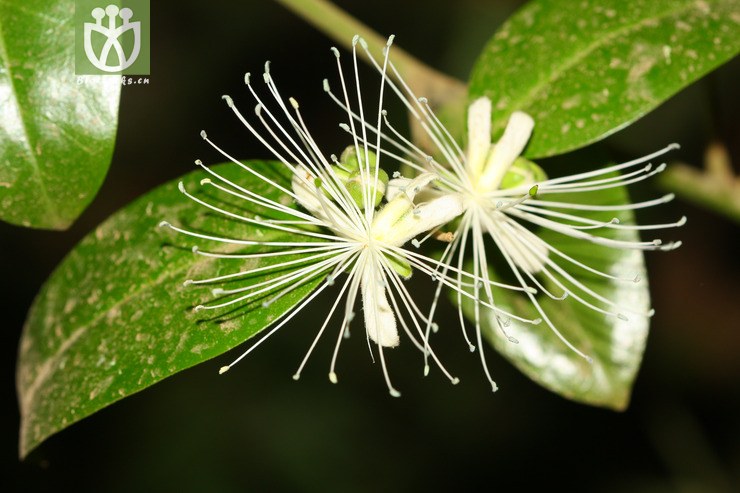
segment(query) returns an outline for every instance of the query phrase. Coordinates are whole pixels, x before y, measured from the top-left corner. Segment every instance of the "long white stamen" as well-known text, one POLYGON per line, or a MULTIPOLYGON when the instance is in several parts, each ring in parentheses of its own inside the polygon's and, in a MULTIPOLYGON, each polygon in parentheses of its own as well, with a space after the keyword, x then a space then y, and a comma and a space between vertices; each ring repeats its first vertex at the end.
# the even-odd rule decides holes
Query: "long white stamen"
POLYGON ((680 148, 679 144, 673 143, 655 152, 627 162, 587 172, 575 174, 547 180, 547 185, 554 185, 560 183, 564 183, 583 180, 589 178, 617 171, 648 162, 655 158, 665 154, 669 152, 680 148))
MULTIPOLYGON (((227 153, 208 138, 206 133, 202 130, 201 137, 222 155, 235 164, 239 166, 271 186, 290 196, 295 198, 292 192, 250 168, 227 153)), ((280 160, 293 171, 294 167, 282 159, 280 160)), ((252 128, 248 126, 248 127, 256 137, 260 134, 255 133, 252 128)), ((273 153, 280 159, 279 155, 273 151, 273 153)), ((263 142, 264 145, 269 146, 266 142, 263 142)))
POLYGON ((585 192, 605 190, 620 187, 624 187, 647 179, 659 173, 663 172, 666 168, 665 162, 654 169, 646 173, 642 173, 629 179, 614 179, 596 180, 593 183, 600 183, 596 185, 592 185, 592 182, 582 182, 573 184, 569 186, 558 185, 552 186, 545 182, 542 187, 542 194, 570 192, 578 193, 579 192, 585 192))
POLYGON ((673 200, 676 196, 671 193, 659 198, 647 201, 635 203, 607 205, 598 205, 578 203, 574 203, 550 201, 546 201, 538 199, 533 199, 527 202, 530 206, 546 207, 558 209, 573 209, 587 211, 620 211, 641 209, 664 204, 673 200))
MULTIPOLYGON (((342 254, 333 251, 311 256, 295 259, 291 261, 282 262, 248 270, 229 275, 232 279, 236 277, 248 277, 262 272, 277 271, 290 267, 307 263, 323 258, 330 257, 329 259, 316 264, 311 264, 310 269, 316 268, 320 265, 325 266, 333 265, 342 254), (234 275, 239 274, 240 276, 234 275)), ((300 274, 296 273, 288 273, 264 282, 238 288, 230 289, 217 288, 213 289, 213 295, 230 295, 252 290, 263 285, 269 285, 276 286, 276 282, 282 279, 288 279, 288 282, 312 270, 307 270, 301 269, 300 274)), ((196 285, 211 284, 215 281, 210 280, 192 280, 191 284, 196 285)), ((219 281, 226 280, 223 275, 219 281)), ((345 251, 340 253, 347 253, 345 251)))
MULTIPOLYGON (((340 59, 340 53, 336 48, 332 48, 332 52, 334 53, 336 59, 337 69, 340 79, 345 105, 349 118, 350 133, 352 137, 355 150, 355 154, 359 161, 360 157, 360 145, 358 139, 358 137, 354 123, 353 114, 349 100, 348 92, 340 59)), ((365 216, 366 225, 369 225, 369 222, 365 216)), ((362 106, 360 103, 360 109, 362 106)), ((360 120, 364 122, 364 119, 360 120)))
POLYGON ((295 316, 308 304, 314 299, 330 285, 325 282, 300 303, 296 308, 282 315, 285 317, 274 327, 269 332, 263 336, 254 344, 228 365, 221 368, 219 373, 223 374, 254 350, 295 316))
MULTIPOLYGON (((391 46, 393 42, 394 37, 392 34, 388 39, 384 52, 384 64, 381 76, 378 107, 377 124, 378 131, 376 137, 375 147, 380 149, 380 142, 381 138, 380 133, 381 128, 382 110, 384 99, 384 94, 386 78, 386 70, 391 46)), ((367 183, 367 194, 368 208, 373 201, 378 189, 379 167, 382 154, 378 153, 374 165, 372 187, 367 183)), ((366 138, 365 131, 367 131, 363 125, 363 138, 366 138)), ((365 146, 366 158, 368 154, 367 146, 365 146)), ((368 167, 371 164, 367 163, 368 167)))
POLYGON ((199 305, 195 307, 195 311, 219 309, 239 303, 262 294, 265 294, 273 291, 279 287, 287 284, 289 289, 286 291, 278 293, 277 297, 262 303, 263 307, 267 307, 279 297, 318 276, 325 272, 334 265, 335 261, 333 258, 325 261, 300 269, 293 273, 285 274, 277 278, 266 281, 250 286, 251 288, 265 286, 257 290, 228 301, 216 304, 199 305), (297 280, 301 280, 297 283, 293 283, 297 280))
MULTIPOLYGON (((480 305, 477 301, 474 304, 474 320, 476 339, 479 350, 480 360, 486 377, 494 392, 498 391, 498 386, 491 376, 490 371, 486 362, 484 349, 481 336, 480 305)), ((478 242, 475 235, 480 235, 480 231, 476 228, 480 225, 475 215, 475 209, 474 214, 471 233, 473 237, 473 271, 475 278, 479 277, 481 268, 480 256, 481 254, 478 250, 478 242)), ((474 288, 474 300, 480 299, 478 295, 478 284, 474 288)), ((502 324, 497 324, 500 329, 502 324)))
MULTIPOLYGON (((594 360, 590 357, 574 346, 556 327, 549 318, 533 294, 526 292, 526 295, 536 310, 548 326, 559 339, 570 349, 575 353, 590 363, 594 360)), ((512 259, 505 248, 500 248, 501 240, 497 228, 492 224, 490 219, 486 216, 482 216, 485 221, 485 225, 490 235, 499 248, 510 269, 522 286, 526 285, 521 275, 520 270, 512 259)))
MULTIPOLYGON (((369 151, 367 145, 360 149, 356 149, 359 162, 359 167, 361 179, 366 191, 363 195, 364 207, 367 223, 371 223, 372 210, 370 206, 370 190, 368 189, 370 172, 369 151)), ((365 121, 364 110, 364 106, 362 103, 362 94, 358 70, 357 55, 357 51, 356 47, 358 40, 358 36, 354 36, 352 43, 352 58, 356 93, 358 105, 358 110, 361 121, 365 121)), ((365 124, 360 127, 362 142, 368 142, 367 131, 365 124)))
POLYGON ((321 245, 327 243, 301 242, 258 241, 248 240, 243 240, 232 238, 226 238, 209 235, 187 230, 173 225, 166 221, 161 221, 159 224, 160 227, 165 227, 186 235, 203 239, 225 243, 229 243, 241 245, 245 245, 276 246, 281 246, 288 247, 292 246, 303 247, 315 245, 321 245))
MULTIPOLYGON (((330 365, 329 378, 332 383, 337 383, 337 378, 335 370, 340 346, 346 332, 352 316, 353 310, 360 284, 360 275, 349 276, 352 280, 345 308, 345 312, 339 332, 337 341, 335 346, 330 365)), ((353 268, 355 269, 358 264, 356 262, 353 268)))
MULTIPOLYGON (((476 349, 468 337, 466 332, 462 306, 462 299, 463 291, 460 287, 463 268, 463 260, 466 247, 468 233, 472 219, 472 211, 469 209, 463 216, 460 229, 458 232, 460 239, 460 248, 458 252, 457 267, 458 271, 456 276, 458 289, 456 290, 457 294, 458 317, 462 333, 470 351, 472 352, 476 349)), ((439 283, 443 283, 442 279, 439 283)))
POLYGON ((442 364, 436 355, 430 348, 426 339, 426 335, 422 332, 421 327, 413 313, 416 312, 423 322, 431 323, 431 319, 427 321, 413 301, 411 295, 402 283, 397 273, 390 267, 384 263, 382 265, 387 277, 390 278, 400 297, 402 302, 408 313, 416 329, 418 334, 424 341, 424 345, 418 343, 411 332, 405 321, 392 290, 389 290, 389 296, 396 312, 399 314, 399 321, 409 337, 418 349, 424 353, 425 359, 424 375, 428 375, 429 369, 426 359, 427 355, 430 354, 439 368, 448 379, 454 384, 459 383, 459 379, 451 375, 442 364))
POLYGON ((641 250, 655 250, 660 248, 663 244, 661 240, 655 240, 644 242, 627 241, 608 238, 592 235, 582 231, 573 229, 561 224, 536 215, 515 209, 513 209, 508 213, 535 224, 572 237, 589 241, 596 244, 620 248, 625 248, 641 250))
POLYGON ((339 249, 343 248, 332 244, 322 246, 303 249, 285 250, 270 252, 251 253, 247 254, 227 253, 223 253, 207 251, 203 251, 197 246, 192 247, 193 253, 202 256, 215 258, 234 259, 248 259, 270 257, 284 256, 288 255, 292 256, 304 253, 314 253, 320 251, 339 249))
MULTIPOLYGON (((621 310, 627 311, 638 314, 642 316, 649 317, 653 315, 653 309, 646 312, 639 310, 635 310, 628 307, 623 307, 599 294, 586 286, 571 275, 556 263, 548 258, 542 258, 546 264, 571 283, 577 288, 605 304, 621 310)), ((604 311, 580 298, 573 291, 566 288, 558 281, 552 277, 554 282, 567 291, 577 300, 583 304, 596 311, 625 320, 627 319, 623 314, 604 311)), ((516 228, 523 236, 533 236, 533 234, 521 225, 512 221, 506 226, 516 228)), ((534 254, 541 256, 540 252, 533 252, 534 254)), ((634 278, 629 281, 635 282, 634 278)))
MULTIPOLYGON (((543 190, 563 192, 564 191, 572 192, 591 191, 595 188, 590 188, 599 185, 614 185, 618 186, 633 178, 643 176, 653 170, 653 163, 648 164, 637 170, 626 173, 618 173, 613 176, 607 176, 606 178, 571 182, 556 184, 552 184, 548 181, 543 182, 541 186, 543 190)), ((598 186, 596 189, 600 189, 598 186)))
MULTIPOLYGON (((256 269, 241 271, 210 278, 194 280, 190 279, 186 281, 188 285, 210 284, 223 281, 228 281, 243 277, 247 277, 255 272, 260 272, 256 269)), ((274 252, 259 254, 255 254, 262 257, 266 257, 272 255, 294 255, 298 253, 308 252, 312 252, 319 249, 320 247, 313 249, 308 249, 288 250, 280 252, 274 252)), ((332 249, 331 254, 335 256, 339 254, 344 253, 352 249, 352 245, 342 245, 338 246, 334 244, 330 244, 325 247, 332 249)), ((285 266, 286 262, 280 262, 282 263, 272 264, 259 268, 266 271, 273 269, 281 269, 285 266)), ((195 253, 200 253, 200 250, 193 249, 195 253)), ((317 244, 307 243, 310 245, 319 245, 317 244)))
MULTIPOLYGON (((392 61, 390 61, 388 65, 401 87, 400 89, 393 80, 388 79, 387 83, 398 96, 400 101, 406 106, 412 117, 418 121, 420 125, 449 162, 452 168, 460 171, 464 170, 462 164, 456 161, 456 150, 451 148, 445 141, 444 138, 440 139, 440 134, 438 130, 433 130, 434 125, 434 121, 430 120, 424 112, 424 108, 418 98, 409 87, 400 75, 392 61)), ((377 70, 381 70, 377 61, 367 47, 363 40, 360 41, 369 59, 377 70)))
POLYGON ((204 165, 201 160, 196 160, 195 164, 211 175, 239 192, 236 192, 211 181, 200 180, 202 185, 206 183, 234 196, 258 205, 278 212, 282 212, 315 224, 319 222, 312 216, 260 195, 246 189, 232 182, 210 168, 204 165))
MULTIPOLYGON (((296 372, 293 376, 294 380, 298 380, 302 371, 306 364, 316 345, 323 334, 334 312, 342 299, 345 292, 355 276, 357 271, 357 264, 355 263, 352 267, 350 272, 346 280, 343 284, 335 301, 332 305, 321 327, 300 364, 296 372)), ((349 305, 350 300, 346 301, 349 305)), ((351 300, 352 304, 355 300, 351 300)))
POLYGON ((422 97, 417 99, 425 109, 427 114, 429 115, 439 129, 443 132, 447 139, 447 141, 457 152, 458 159, 462 169, 464 170, 464 166, 461 165, 465 160, 465 154, 457 142, 446 127, 444 126, 430 106, 427 99, 422 97))
MULTIPOLYGON (((628 225, 619 223, 615 218, 607 222, 601 221, 596 221, 585 217, 562 213, 547 209, 532 207, 525 205, 520 205, 519 209, 525 211, 544 216, 555 217, 576 222, 581 222, 596 228, 620 229, 625 230, 645 230, 664 229, 683 226, 686 222, 686 217, 684 216, 677 221, 671 223, 667 223, 647 225, 628 225)), ((572 225, 565 225, 569 227, 579 229, 587 229, 588 225, 579 227, 572 225)))
POLYGON ((244 222, 278 230, 279 231, 303 235, 311 237, 334 240, 339 239, 334 235, 330 235, 293 228, 250 218, 228 211, 203 200, 193 195, 186 190, 182 181, 178 185, 179 191, 195 202, 200 204, 225 216, 234 218, 244 222))

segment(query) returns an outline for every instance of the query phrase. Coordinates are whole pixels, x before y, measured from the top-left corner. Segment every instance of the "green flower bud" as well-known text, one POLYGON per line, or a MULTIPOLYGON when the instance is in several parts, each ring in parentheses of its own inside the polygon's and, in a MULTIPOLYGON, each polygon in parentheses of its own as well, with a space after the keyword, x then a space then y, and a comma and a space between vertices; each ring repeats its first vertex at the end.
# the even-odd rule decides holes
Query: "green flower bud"
POLYGON ((522 157, 518 157, 507 171, 502 180, 500 185, 500 189, 510 189, 525 185, 532 185, 547 180, 547 176, 540 166, 522 157))
POLYGON ((388 261, 392 269, 404 279, 407 280, 411 278, 413 270, 409 262, 404 259, 399 258, 389 255, 385 255, 385 257, 388 261))
MULTIPOLYGON (((373 191, 377 162, 377 155, 368 149, 367 154, 370 165, 368 174, 364 172, 369 169, 365 167, 362 172, 360 169, 360 160, 354 146, 349 146, 343 152, 340 159, 340 163, 335 172, 340 180, 346 187, 350 195, 358 207, 363 209, 365 204, 364 199, 364 194, 366 187, 373 191), (363 184, 363 179, 370 181, 367 183, 363 184)), ((389 178, 386 172, 382 168, 377 168, 378 180, 372 207, 377 207, 381 202, 384 196, 389 178)), ((362 147, 359 152, 363 162, 365 158, 365 151, 362 147)))
MULTIPOLYGON (((355 146, 348 146, 341 154, 339 162, 340 162, 339 166, 346 171, 353 172, 359 170, 361 160, 366 167, 368 165, 365 162, 365 147, 359 147, 359 158, 355 146)), ((377 164, 377 157, 375 153, 369 149, 367 149, 367 153, 369 164, 369 169, 372 171, 377 164)))
MULTIPOLYGON (((368 184, 363 184, 362 176, 359 170, 352 174, 350 180, 346 183, 347 189, 358 207, 364 209, 364 194, 368 184)), ((377 207, 381 202, 384 196, 389 178, 386 172, 378 167, 377 189, 375 187, 375 196, 373 202, 373 207, 377 207)), ((371 194, 374 187, 374 174, 375 170, 371 170, 370 176, 364 178, 369 182, 369 188, 371 194)))
MULTIPOLYGON (((340 156, 340 162, 339 166, 343 169, 349 172, 353 172, 359 169, 359 163, 355 146, 347 146, 340 156)), ((371 156, 371 161, 374 161, 375 154, 368 150, 368 155, 371 156)), ((359 152, 362 152, 364 157, 364 151, 361 147, 359 152)))

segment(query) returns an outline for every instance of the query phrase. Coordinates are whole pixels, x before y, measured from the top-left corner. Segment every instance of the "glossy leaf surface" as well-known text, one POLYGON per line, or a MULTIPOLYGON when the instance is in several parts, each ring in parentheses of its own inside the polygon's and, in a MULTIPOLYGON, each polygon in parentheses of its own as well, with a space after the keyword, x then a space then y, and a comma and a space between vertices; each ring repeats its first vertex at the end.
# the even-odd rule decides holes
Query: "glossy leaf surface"
POLYGON ((79 81, 74 72, 75 29, 74 24, 74 1, 0 0, 0 220, 28 227, 65 230, 82 212, 92 200, 103 182, 110 164, 115 141, 121 81, 119 76, 86 76, 79 81))
POLYGON ((492 133, 495 141, 499 138, 512 112, 518 110, 527 112, 536 120, 535 131, 525 153, 530 158, 550 156, 576 149, 603 138, 642 116, 674 94, 737 54, 740 49, 740 5, 736 0, 661 0, 639 1, 607 0, 540 0, 529 3, 503 25, 487 45, 475 65, 470 80, 470 98, 488 96, 494 104, 492 133))
MULTIPOLYGON (((17 377, 22 420, 21 425, 20 452, 22 457, 47 437, 114 402, 151 385, 175 373, 216 356, 249 339, 284 314, 316 286, 317 278, 289 292, 266 308, 262 304, 267 294, 222 309, 194 312, 192 307, 215 300, 210 289, 260 282, 279 274, 267 271, 226 283, 183 286, 185 279, 200 279, 253 269, 259 260, 262 266, 276 261, 269 259, 234 259, 211 258, 196 254, 190 249, 196 244, 203 250, 248 253, 266 247, 236 245, 196 239, 157 226, 163 219, 201 233, 261 241, 280 241, 294 239, 288 234, 261 228, 211 211, 182 195, 173 181, 150 192, 112 216, 89 235, 67 256, 43 287, 30 312, 22 335, 17 377)), ((219 192, 199 189, 198 184, 206 173, 196 171, 184 177, 185 188, 243 215, 281 218, 271 212, 235 202, 235 198, 219 192)), ((219 173, 254 192, 289 205, 292 199, 232 164, 220 167, 219 173)), ((289 184, 282 163, 250 162, 250 166, 274 180, 289 184)), ((212 366, 216 379, 219 367, 232 361, 230 357, 212 366)))

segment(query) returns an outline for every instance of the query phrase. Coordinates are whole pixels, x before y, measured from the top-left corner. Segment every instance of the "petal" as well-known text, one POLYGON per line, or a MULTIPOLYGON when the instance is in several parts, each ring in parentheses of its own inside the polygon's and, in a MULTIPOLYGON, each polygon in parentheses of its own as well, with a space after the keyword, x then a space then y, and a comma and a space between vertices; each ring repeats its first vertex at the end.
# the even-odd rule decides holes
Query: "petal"
POLYGON ((314 215, 321 219, 325 219, 325 215, 322 208, 319 200, 317 196, 317 191, 314 182, 314 177, 303 165, 298 165, 291 181, 292 189, 299 204, 314 215))
POLYGON ((430 192, 426 186, 437 177, 433 173, 424 173, 410 181, 399 181, 405 188, 402 193, 395 193, 394 198, 383 207, 376 215, 373 221, 373 238, 392 246, 401 246, 412 238, 424 232, 445 224, 464 212, 464 198, 458 194, 442 194, 438 192, 430 192), (428 200, 416 206, 412 200, 419 195, 428 200))
POLYGON ((406 214, 396 223, 394 227, 385 232, 383 241, 396 246, 401 246, 416 236, 420 234, 445 224, 459 216, 465 211, 465 203, 463 197, 458 194, 446 194, 418 206, 406 214))
POLYGON ((296 198, 297 202, 319 220, 324 221, 325 225, 336 232, 342 228, 353 229, 352 221, 348 214, 333 201, 329 197, 323 190, 317 188, 314 175, 301 165, 296 165, 296 172, 292 175, 291 186, 296 198))
POLYGON ((402 177, 390 179, 386 189, 386 201, 390 202, 396 198, 400 193, 406 193, 407 197, 414 198, 418 198, 424 201, 440 196, 442 193, 434 188, 426 186, 429 182, 439 178, 436 174, 430 173, 424 173, 413 179, 402 177))
POLYGON ((533 119, 528 114, 517 111, 512 114, 502 137, 491 151, 486 163, 483 173, 478 182, 478 189, 490 191, 497 190, 504 176, 515 160, 522 152, 531 136, 534 125, 533 119))
POLYGON ((430 183, 434 180, 438 178, 436 174, 427 172, 421 174, 410 181, 405 191, 405 195, 410 199, 413 200, 415 196, 419 193, 430 183))
POLYGON ((473 102, 469 107, 468 112, 468 132, 467 167, 470 174, 475 180, 482 173, 487 155, 489 151, 491 140, 491 101, 486 97, 481 97, 473 102))
MULTIPOLYGON (((413 199, 426 185, 436 178, 436 175, 432 173, 424 173, 409 181, 402 193, 395 193, 394 198, 375 214, 372 225, 374 238, 383 241, 397 225, 400 220, 407 215, 412 213, 414 206, 413 199)), ((391 243, 399 247, 402 243, 398 244, 391 243)))
POLYGON ((404 192, 405 192, 409 185, 412 181, 412 179, 403 177, 394 178, 389 181, 386 190, 386 199, 388 202, 392 201, 395 197, 404 192))
POLYGON ((375 265, 368 262, 362 272, 361 285, 361 292, 366 331, 370 339, 384 347, 395 347, 399 345, 399 337, 395 317, 386 297, 385 290, 384 275, 375 265))

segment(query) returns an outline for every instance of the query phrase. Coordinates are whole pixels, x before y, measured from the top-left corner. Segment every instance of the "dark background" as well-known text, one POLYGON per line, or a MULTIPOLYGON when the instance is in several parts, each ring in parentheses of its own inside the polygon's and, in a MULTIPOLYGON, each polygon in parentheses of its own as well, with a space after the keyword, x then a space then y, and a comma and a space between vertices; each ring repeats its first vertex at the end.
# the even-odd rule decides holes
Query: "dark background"
MULTIPOLYGON (((21 464, 17 458, 18 411, 15 398, 14 373, 17 345, 26 313, 38 289, 66 253, 92 228, 143 192, 192 170, 192 159, 220 160, 197 135, 204 128, 232 153, 244 158, 269 158, 268 152, 248 136, 219 98, 224 92, 247 99, 242 80, 244 71, 260 72, 267 58, 284 95, 298 96, 313 132, 340 151, 344 138, 336 132, 336 114, 321 90, 321 78, 335 75, 329 39, 271 1, 152 2, 152 71, 149 85, 123 87, 119 131, 111 170, 95 201, 68 232, 32 231, 0 223, 0 304, 3 316, 2 344, 3 406, 0 490, 13 491, 410 491, 484 488, 497 490, 566 489, 573 491, 740 491, 740 307, 738 226, 680 200, 639 217, 646 221, 672 220, 685 214, 690 221, 678 234, 685 246, 670 254, 648 254, 655 317, 632 403, 624 414, 568 402, 531 382, 490 350, 489 363, 501 390, 492 396, 475 356, 465 352, 457 331, 438 340, 463 383, 454 388, 440 378, 422 378, 418 354, 406 347, 393 354, 392 371, 403 398, 390 398, 359 337, 344 345, 342 359, 349 363, 339 386, 328 384, 325 373, 332 347, 321 345, 298 384, 290 379, 327 308, 316 302, 299 323, 289 325, 222 379, 215 374, 219 359, 183 372, 86 419, 46 441, 21 464)), ((383 34, 396 33, 398 44, 434 67, 464 79, 483 44, 522 1, 403 2, 336 2, 383 34)), ((711 137, 724 137, 738 162, 740 64, 735 61, 680 94, 637 123, 598 145, 616 159, 643 155, 675 140, 683 145, 675 159, 698 164, 711 137)), ((660 195, 654 182, 637 186, 636 195, 660 195)))

